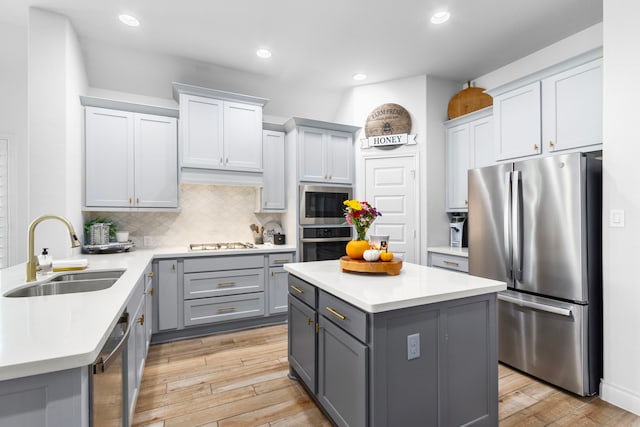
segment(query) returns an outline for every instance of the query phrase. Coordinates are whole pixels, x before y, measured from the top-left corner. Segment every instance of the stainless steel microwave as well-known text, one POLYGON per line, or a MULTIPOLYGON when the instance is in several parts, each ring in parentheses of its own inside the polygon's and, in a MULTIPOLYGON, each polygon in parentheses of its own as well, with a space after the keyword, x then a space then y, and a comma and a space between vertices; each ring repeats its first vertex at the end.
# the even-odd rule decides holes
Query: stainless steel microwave
POLYGON ((344 210, 344 201, 352 199, 353 191, 352 187, 348 186, 331 186, 309 185, 300 185, 300 212, 299 225, 305 225, 328 224, 342 224, 346 221, 343 214, 344 210))

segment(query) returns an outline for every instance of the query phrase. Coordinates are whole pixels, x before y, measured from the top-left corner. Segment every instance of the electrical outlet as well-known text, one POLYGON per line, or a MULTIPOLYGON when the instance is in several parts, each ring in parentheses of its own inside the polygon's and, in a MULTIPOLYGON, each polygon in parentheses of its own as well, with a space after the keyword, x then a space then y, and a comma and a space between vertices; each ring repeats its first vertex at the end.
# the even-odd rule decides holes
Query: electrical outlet
POLYGON ((410 360, 415 359, 420 357, 420 333, 409 335, 407 337, 407 359, 410 360))

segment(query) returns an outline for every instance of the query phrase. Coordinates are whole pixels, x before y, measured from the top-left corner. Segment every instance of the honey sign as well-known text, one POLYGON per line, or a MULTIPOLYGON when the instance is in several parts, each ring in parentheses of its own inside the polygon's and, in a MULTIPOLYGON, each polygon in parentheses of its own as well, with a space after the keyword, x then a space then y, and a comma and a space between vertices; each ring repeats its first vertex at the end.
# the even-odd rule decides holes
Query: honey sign
POLYGON ((415 145, 415 135, 410 135, 411 127, 411 118, 409 113, 403 106, 393 103, 387 103, 379 106, 369 113, 365 126, 365 133, 366 139, 361 139, 361 148, 368 148, 374 147, 387 149, 396 148, 401 145, 415 145))

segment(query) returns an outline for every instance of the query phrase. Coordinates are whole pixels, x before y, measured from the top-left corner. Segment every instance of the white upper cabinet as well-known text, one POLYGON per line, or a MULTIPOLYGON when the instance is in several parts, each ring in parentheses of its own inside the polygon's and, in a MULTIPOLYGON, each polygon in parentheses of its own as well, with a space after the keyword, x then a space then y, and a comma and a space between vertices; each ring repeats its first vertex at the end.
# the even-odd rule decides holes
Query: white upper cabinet
POLYGON ((183 169, 183 178, 191 179, 199 176, 206 182, 208 176, 222 179, 221 183, 226 183, 225 179, 229 179, 228 183, 239 176, 235 173, 263 173, 262 142, 262 112, 266 99, 203 88, 178 83, 174 83, 174 95, 180 106, 180 136, 181 158, 180 164, 183 169), (207 171, 214 171, 213 175, 207 175, 207 171), (185 169, 189 170, 185 176, 185 169))
POLYGON ((180 95, 181 138, 182 152, 182 166, 198 168, 218 168, 223 166, 224 155, 223 146, 223 102, 219 100, 189 95, 180 95))
POLYGON ((299 165, 299 181, 306 181, 343 184, 352 184, 354 179, 354 157, 353 134, 339 131, 304 127, 298 127, 299 165))
POLYGON ((602 143, 602 59, 597 57, 602 52, 594 51, 541 71, 525 78, 488 91, 494 97, 495 149, 496 160, 507 160, 562 151, 574 151, 582 149, 597 149, 602 143))
POLYGON ((548 151, 557 151, 598 144, 602 144, 602 59, 596 60, 542 80, 543 144, 548 151))
POLYGON ((280 131, 263 130, 263 162, 264 174, 263 172, 264 184, 260 192, 259 211, 284 211, 286 207, 285 180, 285 133, 280 131))
POLYGON ((243 104, 234 102, 224 102, 223 124, 224 133, 224 167, 239 170, 262 170, 263 166, 262 159, 262 107, 254 105, 243 104))
POLYGON ((504 160, 541 154, 541 114, 540 83, 539 81, 494 97, 494 103, 493 107, 495 122, 495 141, 497 149, 496 156, 497 160, 504 160))
POLYGON ((85 207, 93 208, 178 208, 177 150, 177 122, 175 118, 86 106, 85 120, 85 207))
POLYGON ((468 207, 467 173, 469 169, 487 166, 494 164, 494 140, 493 136, 494 130, 490 107, 480 111, 472 113, 445 123, 446 131, 446 193, 447 211, 466 211, 468 207))
POLYGON ((135 186, 136 207, 144 208, 149 207, 178 207, 178 196, 177 185, 178 181, 177 138, 177 122, 175 118, 136 113, 134 117, 135 129, 135 186))

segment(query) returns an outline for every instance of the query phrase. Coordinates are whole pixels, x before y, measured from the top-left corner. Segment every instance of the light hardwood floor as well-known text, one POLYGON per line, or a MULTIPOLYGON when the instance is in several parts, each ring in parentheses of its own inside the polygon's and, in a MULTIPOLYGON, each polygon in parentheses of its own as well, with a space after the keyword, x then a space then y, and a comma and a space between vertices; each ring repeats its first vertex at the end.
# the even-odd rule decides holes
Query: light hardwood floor
MULTIPOLYGON (((173 426, 203 426, 216 427, 239 426, 327 426, 331 425, 298 383, 288 378, 287 347, 287 325, 277 325, 268 327, 150 346, 134 420, 134 426, 168 427, 173 426)), ((640 418, 604 402, 597 397, 581 398, 529 377, 500 364, 499 373, 499 417, 501 426, 640 426, 640 418)))

